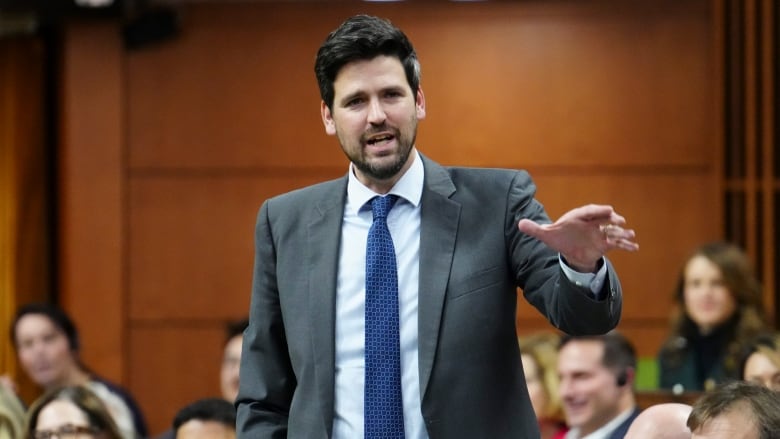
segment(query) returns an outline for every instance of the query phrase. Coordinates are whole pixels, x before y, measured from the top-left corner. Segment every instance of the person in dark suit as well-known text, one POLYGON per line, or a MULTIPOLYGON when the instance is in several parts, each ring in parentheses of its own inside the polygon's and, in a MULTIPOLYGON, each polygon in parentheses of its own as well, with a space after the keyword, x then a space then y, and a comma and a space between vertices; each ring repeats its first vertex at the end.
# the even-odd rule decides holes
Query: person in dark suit
POLYGON ((525 171, 443 167, 416 151, 415 140, 418 121, 425 117, 425 98, 420 83, 420 65, 407 35, 383 18, 361 15, 350 18, 328 36, 316 55, 315 70, 321 93, 321 114, 326 133, 337 137, 350 163, 347 176, 268 199, 259 210, 255 232, 255 261, 249 325, 244 338, 237 409, 237 432, 239 438, 346 438, 377 437, 434 438, 539 438, 539 432, 525 383, 515 329, 517 287, 522 288, 525 298, 563 332, 582 334, 602 334, 617 326, 623 305, 619 280, 604 254, 612 249, 637 250, 633 231, 624 228, 625 219, 610 206, 590 205, 574 209, 552 223, 535 196, 535 185, 525 171), (375 332, 377 315, 397 306, 393 322, 381 322, 395 331, 383 361, 401 365, 383 375, 385 364, 375 365, 375 332), (377 239, 392 250, 392 262, 384 258, 379 271, 388 270, 386 286, 376 287, 373 261, 377 239), (389 245, 374 233, 384 220, 393 242, 389 245), (392 296, 374 311, 375 287, 392 296), (371 409, 392 399, 391 409, 371 409), (376 390, 387 386, 388 394, 377 396, 376 390), (372 433, 379 423, 384 433, 372 433))
POLYGON ((613 331, 603 335, 566 336, 562 339, 558 353, 559 392, 562 401, 567 424, 570 428, 564 439, 623 439, 633 421, 640 413, 633 388, 637 361, 634 347, 624 336, 617 332, 613 331))

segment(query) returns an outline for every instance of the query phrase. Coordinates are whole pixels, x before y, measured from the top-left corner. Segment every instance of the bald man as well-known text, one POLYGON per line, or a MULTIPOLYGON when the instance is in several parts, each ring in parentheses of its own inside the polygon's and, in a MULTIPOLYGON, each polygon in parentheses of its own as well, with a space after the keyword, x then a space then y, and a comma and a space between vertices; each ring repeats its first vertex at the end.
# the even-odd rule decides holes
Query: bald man
POLYGON ((686 424, 687 420, 692 408, 689 405, 677 403, 661 403, 649 407, 640 413, 637 418, 633 421, 624 439, 690 439, 692 435, 686 424))

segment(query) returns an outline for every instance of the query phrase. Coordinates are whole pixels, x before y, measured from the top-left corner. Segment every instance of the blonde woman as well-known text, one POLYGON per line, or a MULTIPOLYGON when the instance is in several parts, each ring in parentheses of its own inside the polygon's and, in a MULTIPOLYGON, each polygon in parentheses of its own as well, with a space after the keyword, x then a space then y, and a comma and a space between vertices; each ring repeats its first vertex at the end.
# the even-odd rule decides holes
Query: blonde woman
POLYGON ((16 394, 9 388, 0 382, 0 439, 22 439, 23 424, 25 411, 16 394))
POLYGON ((522 364, 524 371, 530 399, 538 422, 541 435, 541 439, 556 439, 563 438, 567 430, 558 391, 557 352, 560 336, 551 332, 541 332, 519 337, 522 364))

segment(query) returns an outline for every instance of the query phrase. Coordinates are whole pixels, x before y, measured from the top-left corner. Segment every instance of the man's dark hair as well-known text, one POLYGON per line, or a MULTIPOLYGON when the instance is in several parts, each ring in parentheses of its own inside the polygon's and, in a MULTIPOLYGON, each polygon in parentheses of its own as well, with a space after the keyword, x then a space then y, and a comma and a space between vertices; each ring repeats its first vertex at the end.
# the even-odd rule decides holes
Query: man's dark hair
POLYGON ((780 437, 780 393, 771 390, 763 386, 743 381, 733 381, 720 385, 702 395, 694 404, 686 424, 692 432, 702 427, 715 418, 732 410, 738 410, 745 415, 744 423, 748 424, 752 420, 756 426, 759 434, 759 439, 771 439, 780 437))
POLYGON ((248 326, 248 321, 247 317, 242 319, 233 321, 228 321, 225 326, 225 333, 226 337, 225 340, 225 344, 226 344, 235 337, 243 334, 248 326))
POLYGON ((220 423, 230 427, 234 431, 236 427, 236 410, 233 404, 221 398, 204 398, 196 401, 187 405, 179 410, 173 421, 173 429, 175 433, 185 423, 191 420, 208 421, 212 421, 220 423))
POLYGON ((370 60, 380 55, 397 57, 403 66, 407 79, 416 101, 420 80, 420 67, 415 50, 406 35, 386 19, 367 15, 357 15, 348 19, 332 32, 328 36, 318 51, 315 63, 315 72, 322 99, 332 111, 334 98, 334 89, 333 84, 338 73, 345 64, 360 60, 370 60))
POLYGON ((616 331, 612 331, 603 335, 584 335, 580 336, 564 335, 561 340, 559 347, 559 351, 567 344, 573 341, 598 341, 603 344, 604 350, 602 360, 602 364, 607 368, 614 371, 619 380, 624 382, 617 384, 624 385, 627 378, 626 374, 628 370, 636 370, 637 364, 636 352, 631 342, 623 335, 616 331))
POLYGON ((28 315, 41 315, 49 319, 66 337, 68 341, 70 350, 74 352, 79 352, 79 338, 77 329, 70 317, 61 309, 54 305, 46 303, 30 303, 19 307, 16 311, 10 330, 11 340, 14 346, 18 348, 17 343, 17 323, 24 317, 28 315))

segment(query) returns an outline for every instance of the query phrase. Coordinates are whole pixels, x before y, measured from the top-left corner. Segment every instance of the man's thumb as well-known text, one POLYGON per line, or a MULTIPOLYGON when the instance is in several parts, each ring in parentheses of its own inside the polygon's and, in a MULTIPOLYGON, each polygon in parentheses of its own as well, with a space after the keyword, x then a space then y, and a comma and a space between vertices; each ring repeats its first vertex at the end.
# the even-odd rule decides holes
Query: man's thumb
POLYGON ((528 219, 521 219, 518 224, 518 227, 520 231, 536 238, 539 238, 542 232, 542 229, 540 225, 533 221, 528 219))

